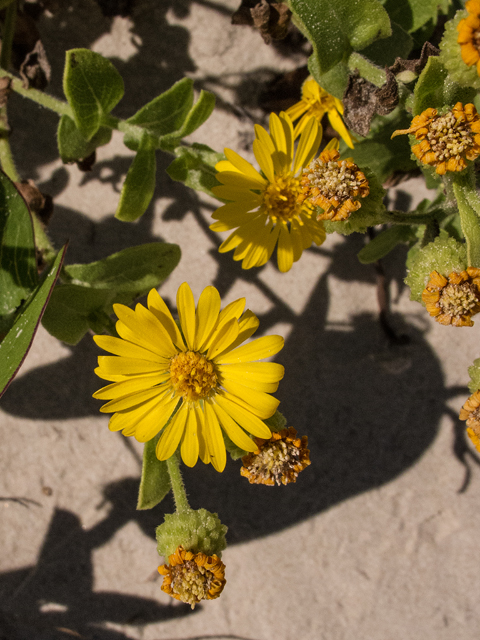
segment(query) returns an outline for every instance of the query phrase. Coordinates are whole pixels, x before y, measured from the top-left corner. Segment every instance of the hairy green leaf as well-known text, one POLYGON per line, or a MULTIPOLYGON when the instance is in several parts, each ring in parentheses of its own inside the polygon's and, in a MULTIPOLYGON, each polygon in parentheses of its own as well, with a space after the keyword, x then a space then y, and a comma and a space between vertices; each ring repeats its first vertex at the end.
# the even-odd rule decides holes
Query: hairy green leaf
POLYGON ((320 74, 324 74, 341 61, 353 50, 360 50, 371 44, 376 40, 389 37, 392 33, 389 16, 378 0, 318 0, 289 0, 288 4, 300 29, 312 44, 314 50, 312 55, 315 59, 315 69, 320 74))
POLYGON ((480 389, 480 358, 474 360, 473 364, 468 368, 468 372, 471 379, 468 385, 469 389, 472 394, 476 392, 476 391, 480 389))
POLYGON ((404 28, 392 20, 391 24, 392 30, 392 35, 385 39, 376 41, 366 48, 362 50, 362 55, 369 59, 374 63, 382 67, 394 65, 396 57, 406 59, 413 47, 413 39, 404 28))
POLYGON ((106 289, 121 293, 132 293, 132 299, 149 292, 151 288, 156 287, 165 280, 177 265, 180 259, 180 248, 175 244, 156 242, 127 248, 98 261, 87 264, 79 264, 67 265, 64 269, 65 276, 69 278, 71 284, 100 289, 106 289))
POLYGON ((156 455, 156 446, 161 434, 158 434, 155 438, 145 443, 144 447, 142 469, 137 506, 137 510, 151 509, 161 502, 171 489, 171 483, 166 461, 159 461, 156 455))
POLYGON ((103 309, 108 308, 111 313, 111 306, 115 300, 115 292, 107 289, 97 289, 71 284, 63 284, 56 287, 53 291, 48 305, 43 317, 42 324, 49 333, 61 341, 74 345, 78 343, 90 328, 91 323, 98 324, 98 317, 105 313, 103 309))
MULTIPOLYGON (((166 91, 154 99, 143 107, 135 114, 127 120, 128 123, 139 126, 145 129, 153 136, 160 137, 179 130, 184 122, 193 104, 193 81, 188 78, 183 78, 166 91)), ((127 147, 135 150, 138 149, 139 139, 134 138, 130 135, 126 135, 124 141, 127 147)))
POLYGON ((179 143, 181 139, 191 134, 203 124, 210 116, 213 111, 215 104, 215 97, 212 93, 202 90, 197 101, 189 111, 185 120, 180 129, 168 135, 163 136, 160 141, 160 148, 167 150, 175 148, 179 143))
POLYGON ((5 332, 13 321, 13 315, 23 302, 28 299, 32 291, 38 285, 38 277, 36 261, 33 225, 30 213, 24 200, 12 182, 4 173, 0 171, 0 332, 5 332))
POLYGON ((55 288, 43 319, 44 326, 52 335, 69 344, 77 344, 89 329, 99 332, 103 331, 110 323, 109 317, 114 303, 128 304, 161 284, 177 265, 180 258, 180 250, 177 245, 158 242, 125 249, 102 260, 88 264, 67 265, 64 269, 64 278, 71 281, 55 288))
POLYGON ((86 49, 73 49, 66 52, 66 58, 63 82, 64 93, 72 109, 76 126, 86 139, 90 140, 99 129, 103 116, 109 114, 122 97, 124 93, 124 86, 122 78, 112 63, 99 54, 86 49))
POLYGON ((477 91, 470 87, 462 87, 451 79, 447 71, 439 57, 431 56, 419 77, 414 90, 413 115, 417 115, 429 107, 439 109, 445 106, 452 106, 459 101, 464 104, 473 101, 477 91))
POLYGON ((115 217, 123 221, 133 221, 139 218, 146 210, 154 194, 156 181, 156 164, 155 149, 156 143, 148 134, 144 133, 142 137, 138 151, 127 174, 122 190, 115 217))
POLYGON ((214 197, 211 188, 220 184, 215 177, 216 173, 215 166, 220 160, 224 159, 224 155, 216 152, 205 145, 194 143, 190 146, 186 147, 178 147, 175 151, 178 157, 171 163, 167 169, 168 175, 174 180, 179 181, 196 190, 202 191, 214 197))
POLYGON ((439 0, 387 0, 382 2, 392 21, 396 22, 406 31, 410 33, 417 30, 430 20, 436 21, 439 7, 439 0))
POLYGON ((100 127, 91 140, 87 140, 79 130, 72 119, 68 115, 64 115, 60 118, 57 134, 57 139, 58 147, 61 158, 64 163, 71 163, 86 158, 93 153, 97 147, 105 145, 110 141, 112 134, 112 130, 108 127, 100 127))
POLYGON ((359 260, 362 264, 367 264, 375 262, 390 253, 398 244, 412 241, 416 239, 415 231, 407 225, 396 225, 380 232, 377 236, 361 249, 357 256, 359 260))
POLYGON ((18 371, 28 352, 41 319, 60 270, 66 249, 66 245, 58 254, 54 262, 42 277, 41 281, 20 310, 13 325, 10 330, 0 343, 0 361, 2 365, 0 369, 0 398, 6 390, 18 371))

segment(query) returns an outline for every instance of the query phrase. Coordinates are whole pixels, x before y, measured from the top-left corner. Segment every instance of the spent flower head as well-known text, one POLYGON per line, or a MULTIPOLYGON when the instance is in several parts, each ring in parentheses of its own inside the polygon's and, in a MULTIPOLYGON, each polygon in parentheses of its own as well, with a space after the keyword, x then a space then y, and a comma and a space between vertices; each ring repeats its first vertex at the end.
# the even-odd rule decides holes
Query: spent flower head
POLYGON ((422 295, 422 299, 429 313, 438 322, 444 325, 465 326, 473 326, 472 316, 480 312, 480 269, 470 267, 460 273, 452 272, 447 278, 434 270, 430 275, 430 279, 422 295))
POLYGON ((470 396, 464 404, 460 412, 459 417, 460 420, 465 420, 467 425, 467 433, 478 451, 480 452, 480 390, 477 390, 470 396))
POLYGON ((342 221, 347 219, 353 212, 358 210, 361 206, 360 198, 366 197, 369 193, 369 184, 364 174, 351 159, 339 160, 340 155, 337 149, 327 147, 318 158, 311 161, 309 165, 305 168, 301 179, 302 191, 299 197, 299 202, 307 201, 314 205, 322 208, 323 212, 316 219, 323 220, 342 221))
POLYGON ((275 335, 262 337, 242 346, 243 342, 254 334, 260 322, 250 310, 244 312, 245 298, 232 302, 221 311, 220 295, 212 285, 204 289, 195 308, 194 297, 188 283, 183 283, 176 294, 180 328, 176 324, 164 301, 153 288, 148 295, 148 309, 139 303, 134 310, 120 304, 113 305, 119 319, 115 326, 120 337, 94 336, 97 345, 115 355, 99 357, 96 372, 99 377, 112 383, 96 392, 93 397, 108 401, 99 411, 115 414, 110 418, 109 429, 134 437, 140 442, 147 442, 162 431, 155 451, 160 460, 169 459, 179 446, 183 461, 189 466, 194 466, 199 456, 204 463, 211 463, 217 471, 223 471, 227 459, 222 429, 238 447, 248 451, 256 450, 256 445, 248 434, 259 437, 270 437, 271 433, 263 420, 274 414, 279 402, 270 394, 276 390, 284 372, 283 365, 270 362, 257 362, 278 353, 283 347, 283 338, 275 335))
POLYGON ((447 171, 454 172, 461 171, 467 167, 466 159, 472 161, 480 155, 480 117, 472 103, 464 105, 459 101, 453 108, 445 113, 441 114, 435 109, 429 108, 413 118, 410 128, 405 130, 398 130, 393 133, 392 137, 403 134, 414 134, 418 143, 412 146, 412 150, 415 155, 422 163, 434 166, 437 174, 444 175, 447 171))
POLYGON ((225 576, 225 565, 215 554, 208 556, 202 552, 196 553, 186 550, 180 545, 174 553, 169 556, 168 561, 157 569, 164 578, 161 588, 164 592, 179 600, 191 605, 192 610, 201 600, 211 600, 219 597, 226 583, 225 576))
POLYGON ((295 153, 293 124, 289 116, 282 112, 279 117, 273 112, 270 116, 270 134, 260 125, 255 126, 256 138, 253 143, 253 152, 262 171, 263 176, 248 162, 232 150, 225 149, 226 161, 218 162, 216 178, 222 185, 211 189, 216 196, 228 202, 213 212, 213 218, 219 221, 209 227, 215 231, 225 231, 235 229, 219 248, 220 253, 234 250, 234 260, 242 260, 243 269, 262 266, 269 260, 276 246, 278 266, 281 272, 287 272, 312 243, 319 245, 324 242, 326 235, 322 225, 316 221, 312 205, 297 202, 301 189, 299 173, 307 165, 317 152, 322 136, 322 131, 315 118, 311 116, 302 131, 295 153))
POLYGON ((300 119, 296 125, 295 130, 295 137, 302 132, 311 116, 315 117, 320 124, 326 113, 333 129, 337 131, 348 147, 353 148, 354 147, 352 139, 342 119, 344 110, 342 102, 337 98, 327 92, 314 80, 312 76, 309 76, 302 85, 302 96, 300 101, 286 110, 286 114, 294 121, 300 119))
POLYGON ((307 436, 297 437, 297 432, 293 427, 289 427, 273 433, 269 439, 254 438, 258 446, 256 451, 248 454, 242 458, 241 475, 247 478, 251 484, 280 485, 281 483, 285 485, 291 482, 296 482, 297 475, 310 464, 307 436))

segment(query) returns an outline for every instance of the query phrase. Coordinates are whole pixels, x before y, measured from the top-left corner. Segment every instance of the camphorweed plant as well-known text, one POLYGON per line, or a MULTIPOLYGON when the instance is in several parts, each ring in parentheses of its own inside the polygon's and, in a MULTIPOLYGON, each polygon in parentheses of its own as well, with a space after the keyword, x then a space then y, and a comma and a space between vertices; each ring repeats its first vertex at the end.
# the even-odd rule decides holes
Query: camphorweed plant
MULTIPOLYGON (((294 105, 268 116, 268 128, 256 123, 252 148, 255 165, 231 149, 218 150, 185 141, 213 113, 214 94, 202 90, 195 101, 192 79, 184 78, 124 120, 111 114, 125 92, 122 77, 109 60, 87 49, 72 49, 66 52, 63 81, 64 99, 51 96, 43 89, 49 73, 37 49, 33 74, 12 69, 11 58, 19 0, 0 0, 3 13, 0 65, 0 355, 0 393, 4 392, 20 367, 40 322, 54 337, 74 345, 89 331, 106 355, 99 355, 97 375, 107 383, 94 396, 107 402, 99 410, 112 414, 108 427, 145 444, 138 509, 152 508, 172 490, 176 509, 157 529, 158 550, 166 562, 159 567, 165 593, 191 605, 220 596, 226 582, 221 553, 226 545, 226 528, 215 514, 190 508, 180 470, 180 461, 193 468, 199 460, 222 473, 228 457, 244 462, 240 473, 252 484, 279 485, 291 482, 310 464, 307 436, 299 436, 278 411, 279 400, 275 396, 284 367, 267 359, 281 351, 283 338, 273 335, 250 340, 260 323, 241 298, 223 307, 216 287, 206 287, 196 302, 187 282, 177 290, 177 318, 156 290, 181 260, 179 246, 160 242, 130 247, 91 264, 63 264, 66 249, 52 246, 34 201, 39 192, 19 177, 9 143, 8 96, 12 91, 58 114, 57 147, 63 162, 89 168, 95 161, 95 149, 108 143, 114 130, 122 133, 125 145, 136 154, 123 183, 115 216, 127 224, 143 216, 154 194, 157 150, 172 154, 169 177, 218 200, 210 226, 213 232, 228 233, 219 248, 247 269, 259 268, 274 256, 280 272, 288 272, 312 244, 321 245, 328 234, 367 233, 371 239, 357 256, 362 263, 376 263, 401 243, 409 247, 405 280, 413 298, 446 332, 473 325, 480 308, 480 199, 478 195, 476 163, 480 155, 480 1, 443 0, 432 4, 406 0, 391 19, 389 4, 374 0, 288 0, 261 29, 265 40, 284 34, 289 17, 310 42, 309 74, 294 105), (383 188, 415 174, 422 175, 437 196, 408 212, 386 210, 383 188), (147 294, 147 305, 128 306, 147 294), (332 131, 323 135, 328 121, 332 131)), ((480 359, 470 369, 472 395, 459 413, 475 446, 480 452, 480 359)))

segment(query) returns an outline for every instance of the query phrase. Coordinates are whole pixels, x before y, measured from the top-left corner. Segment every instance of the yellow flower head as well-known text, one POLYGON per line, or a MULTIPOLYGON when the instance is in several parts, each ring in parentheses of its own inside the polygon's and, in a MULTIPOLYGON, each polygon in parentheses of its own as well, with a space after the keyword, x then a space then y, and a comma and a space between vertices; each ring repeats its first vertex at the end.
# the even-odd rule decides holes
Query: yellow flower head
POLYGON ((467 433, 478 451, 480 452, 480 390, 476 390, 467 400, 460 411, 459 418, 461 420, 466 420, 467 428, 467 433))
POLYGON ((457 26, 458 34, 458 38, 457 42, 460 44, 461 56, 466 65, 471 66, 476 65, 478 75, 480 76, 480 0, 470 0, 466 3, 465 7, 469 15, 465 18, 461 20, 457 26))
POLYGON ((241 450, 253 451, 257 446, 247 433, 267 439, 272 434, 263 421, 274 414, 280 401, 268 394, 276 391, 285 369, 280 364, 258 361, 273 355, 283 348, 283 337, 274 335, 258 338, 245 345, 239 346, 254 334, 259 324, 257 317, 248 309, 244 314, 245 298, 237 299, 220 311, 221 302, 219 292, 212 286, 205 288, 200 296, 196 310, 193 294, 187 283, 182 283, 177 294, 180 330, 156 289, 152 289, 148 296, 148 309, 139 303, 134 310, 120 304, 114 304, 114 310, 119 319, 115 326, 120 337, 94 336, 97 345, 115 355, 99 357, 96 375, 113 383, 95 392, 94 398, 109 400, 99 411, 113 413, 109 423, 110 431, 121 431, 126 436, 135 436, 139 442, 148 442, 162 430, 156 449, 157 456, 161 461, 171 457, 179 445, 183 461, 189 466, 195 466, 199 455, 203 463, 211 463, 217 471, 223 471, 226 463, 226 453, 222 429, 241 450))
POLYGON ((203 553, 194 553, 179 546, 175 552, 168 559, 168 564, 161 565, 158 570, 164 578, 161 588, 164 592, 179 600, 191 605, 192 610, 201 600, 212 600, 219 597, 226 583, 225 576, 225 565, 216 555, 208 556, 203 553))
POLYGON ((319 158, 313 160, 303 172, 301 180, 302 192, 299 198, 299 202, 308 201, 324 210, 317 219, 337 221, 342 221, 348 219, 350 215, 361 207, 360 198, 366 197, 369 193, 369 184, 364 174, 351 159, 339 160, 339 151, 328 147, 320 154, 319 158))
POLYGON ((452 272, 447 278, 435 271, 430 274, 430 279, 421 296, 428 312, 438 322, 444 325, 465 326, 473 326, 472 316, 480 312, 480 269, 470 267, 460 273, 452 272))
POLYGON ((480 117, 472 103, 463 106, 459 101, 452 110, 440 116, 436 109, 431 108, 427 109, 413 119, 409 129, 395 131, 392 137, 403 134, 414 134, 416 139, 420 142, 412 147, 412 151, 421 162, 435 167, 438 174, 442 175, 449 171, 461 171, 467 167, 466 160, 475 160, 480 154, 480 117))
POLYGON ((297 431, 292 427, 288 427, 279 432, 274 432, 268 440, 257 438, 255 440, 258 446, 257 450, 243 457, 242 462, 241 475, 247 478, 251 484, 263 484, 272 486, 276 483, 285 485, 291 482, 296 482, 297 475, 310 464, 307 436, 297 437, 297 431))
POLYGON ((322 131, 315 118, 310 118, 302 133, 295 154, 294 149, 294 132, 291 120, 284 112, 278 116, 272 112, 270 119, 270 134, 260 125, 255 126, 256 138, 253 143, 253 151, 262 171, 263 176, 248 162, 232 150, 225 149, 226 161, 218 162, 216 178, 223 184, 211 190, 218 198, 229 201, 213 213, 213 218, 219 220, 210 227, 214 231, 236 230, 222 243, 219 250, 223 253, 235 249, 234 260, 242 260, 243 269, 261 266, 268 261, 277 245, 277 260, 280 271, 285 272, 300 258, 303 251, 313 243, 321 245, 326 237, 325 230, 315 219, 312 205, 296 202, 301 188, 299 174, 315 155, 321 141, 322 131))
POLYGON ((301 117, 295 128, 295 137, 301 133, 306 125, 311 116, 315 117, 320 124, 326 113, 333 129, 338 132, 341 137, 350 148, 354 147, 351 136, 346 128, 341 116, 344 111, 342 102, 319 86, 317 82, 309 75, 302 87, 302 97, 300 101, 291 107, 287 109, 286 113, 294 121, 301 117))

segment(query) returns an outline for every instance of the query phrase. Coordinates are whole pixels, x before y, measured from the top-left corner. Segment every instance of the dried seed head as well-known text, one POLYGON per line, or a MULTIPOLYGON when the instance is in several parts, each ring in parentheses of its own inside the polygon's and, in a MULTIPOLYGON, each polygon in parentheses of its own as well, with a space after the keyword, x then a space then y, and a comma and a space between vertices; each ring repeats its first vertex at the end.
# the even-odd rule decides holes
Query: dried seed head
POLYGON ((472 316, 480 311, 480 269, 470 267, 460 273, 452 272, 447 278, 434 270, 430 275, 430 279, 422 295, 422 299, 429 313, 438 322, 445 325, 464 326, 473 326, 472 316))

